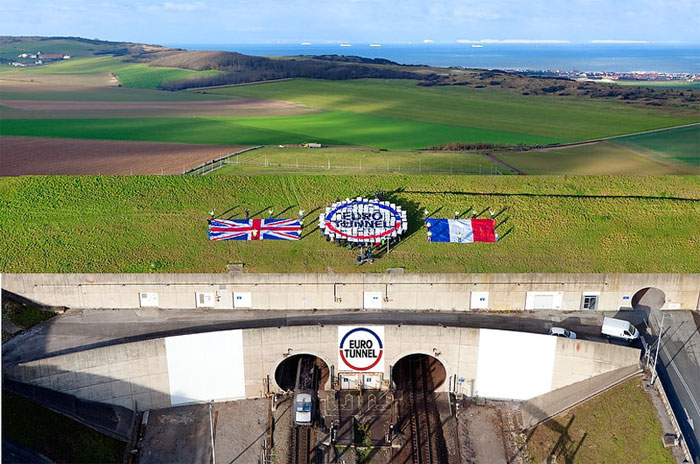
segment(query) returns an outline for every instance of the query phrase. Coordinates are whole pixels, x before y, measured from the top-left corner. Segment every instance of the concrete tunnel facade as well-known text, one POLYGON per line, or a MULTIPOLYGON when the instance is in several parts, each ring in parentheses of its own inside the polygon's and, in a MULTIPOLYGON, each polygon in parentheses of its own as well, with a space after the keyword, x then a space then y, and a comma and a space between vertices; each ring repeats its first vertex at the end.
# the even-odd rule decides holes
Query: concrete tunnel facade
MULTIPOLYGON (((260 397, 280 390, 275 380, 275 370, 287 356, 307 353, 322 359, 338 378, 339 368, 339 325, 239 329, 162 338, 103 347, 56 356, 5 367, 4 375, 16 380, 71 394, 79 398, 124 406, 131 409, 145 410, 197 402, 260 397)), ((638 368, 639 350, 631 347, 580 340, 571 340, 544 335, 498 330, 431 326, 369 325, 377 332, 382 328, 384 361, 378 370, 357 373, 347 371, 348 375, 372 375, 373 387, 388 388, 392 367, 403 357, 418 353, 437 358, 446 370, 446 381, 435 390, 439 392, 451 391, 486 398, 526 400, 601 374, 638 368)), ((330 379, 319 388, 331 389, 330 379)))

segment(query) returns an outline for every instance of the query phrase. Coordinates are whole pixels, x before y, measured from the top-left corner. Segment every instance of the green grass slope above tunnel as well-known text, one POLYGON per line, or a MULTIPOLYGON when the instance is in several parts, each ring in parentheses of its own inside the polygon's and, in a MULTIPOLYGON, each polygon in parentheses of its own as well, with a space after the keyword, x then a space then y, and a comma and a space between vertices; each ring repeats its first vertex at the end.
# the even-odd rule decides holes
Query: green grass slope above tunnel
POLYGON ((517 133, 569 141, 579 141, 686 124, 700 121, 700 113, 689 111, 684 112, 635 106, 616 101, 606 101, 581 98, 544 96, 526 96, 502 90, 474 89, 454 86, 419 87, 415 81, 366 79, 338 81, 295 79, 290 81, 206 90, 207 93, 287 100, 335 111, 348 111, 356 113, 487 130, 517 133))
POLYGON ((225 272, 228 263, 244 263, 247 272, 384 272, 387 268, 402 267, 411 272, 699 272, 700 178, 691 176, 637 178, 633 177, 417 176, 339 176, 267 175, 259 176, 135 176, 131 177, 63 176, 0 178, 0 220, 3 236, 0 246, 0 272, 225 272), (371 195, 378 190, 393 192, 388 198, 408 210, 409 235, 386 256, 363 268, 355 266, 355 252, 326 243, 315 229, 319 212, 337 198, 371 195), (294 217, 301 208, 307 213, 304 237, 301 241, 208 242, 206 234, 208 211, 213 208, 222 217, 242 217, 245 207, 260 218, 271 207, 279 217, 294 217), (494 244, 444 244, 427 242, 422 216, 426 208, 437 217, 452 217, 455 211, 494 209, 499 212, 497 230, 503 239, 494 244))

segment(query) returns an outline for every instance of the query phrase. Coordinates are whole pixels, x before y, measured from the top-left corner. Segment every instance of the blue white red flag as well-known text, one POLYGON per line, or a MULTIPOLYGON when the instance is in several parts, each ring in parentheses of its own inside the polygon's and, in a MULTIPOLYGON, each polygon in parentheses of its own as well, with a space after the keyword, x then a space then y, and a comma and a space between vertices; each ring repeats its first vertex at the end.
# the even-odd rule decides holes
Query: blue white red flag
POLYGON ((492 219, 426 219, 426 225, 430 234, 430 241, 437 242, 469 243, 478 242, 495 242, 495 221, 492 219))
POLYGON ((228 240, 300 240, 302 228, 299 219, 235 219, 233 220, 215 219, 209 224, 208 233, 209 241, 228 240))

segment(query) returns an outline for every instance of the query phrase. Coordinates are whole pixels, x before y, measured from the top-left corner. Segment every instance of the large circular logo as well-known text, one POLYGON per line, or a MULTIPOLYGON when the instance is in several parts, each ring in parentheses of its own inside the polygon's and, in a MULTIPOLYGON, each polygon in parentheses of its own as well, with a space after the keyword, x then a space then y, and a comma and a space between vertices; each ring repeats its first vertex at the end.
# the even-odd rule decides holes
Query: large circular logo
POLYGON ((348 331, 342 338, 339 345, 339 354, 342 362, 350 368, 357 371, 367 371, 375 367, 381 361, 383 354, 383 345, 381 339, 378 334, 369 328, 359 327, 348 331))
POLYGON ((371 200, 359 197, 352 200, 348 199, 344 201, 335 203, 326 209, 325 213, 321 213, 319 224, 325 235, 338 239, 344 239, 352 242, 373 243, 380 241, 384 238, 396 237, 407 230, 406 214, 400 207, 387 201, 371 200))

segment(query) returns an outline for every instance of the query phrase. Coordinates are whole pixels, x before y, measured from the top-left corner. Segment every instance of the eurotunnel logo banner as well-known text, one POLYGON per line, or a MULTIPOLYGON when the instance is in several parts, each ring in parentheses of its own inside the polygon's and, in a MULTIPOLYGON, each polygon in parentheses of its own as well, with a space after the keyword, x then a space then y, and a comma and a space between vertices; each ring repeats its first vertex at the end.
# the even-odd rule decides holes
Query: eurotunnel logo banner
POLYGON ((359 197, 337 202, 326 208, 325 212, 321 213, 319 219, 319 226, 326 236, 335 240, 345 240, 358 243, 378 243, 385 239, 395 238, 405 232, 408 227, 406 213, 401 207, 388 201, 372 200, 359 197))
POLYGON ((370 372, 384 372, 384 326, 338 326, 339 355, 338 360, 339 371, 370 372))

